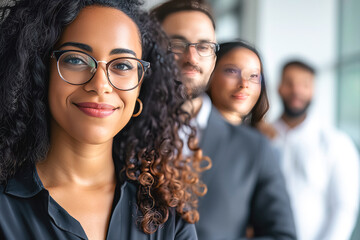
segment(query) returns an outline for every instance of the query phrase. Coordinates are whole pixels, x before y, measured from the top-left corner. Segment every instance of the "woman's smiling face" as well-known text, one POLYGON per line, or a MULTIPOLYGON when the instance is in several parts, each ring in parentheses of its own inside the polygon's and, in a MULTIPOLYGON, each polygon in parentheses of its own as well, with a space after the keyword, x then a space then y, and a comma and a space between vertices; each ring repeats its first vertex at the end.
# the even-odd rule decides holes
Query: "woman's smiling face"
MULTIPOLYGON (((82 9, 76 19, 65 28, 57 45, 57 50, 72 50, 81 51, 82 56, 90 55, 98 61, 98 67, 92 79, 83 85, 72 85, 64 81, 58 72, 56 58, 51 59, 49 90, 49 104, 52 117, 51 134, 64 133, 74 140, 85 143, 96 144, 107 142, 113 138, 128 122, 133 114, 135 103, 140 91, 140 86, 128 91, 124 91, 114 88, 108 80, 106 69, 106 63, 116 58, 124 57, 141 58, 142 50, 140 35, 137 25, 122 11, 112 8, 96 6, 92 6, 82 9)), ((82 64, 81 58, 77 58, 79 54, 74 57, 68 54, 68 58, 63 58, 65 62, 73 64, 82 64)), ((64 77, 75 76, 74 81, 79 76, 75 73, 64 77)), ((131 75, 124 80, 133 81, 133 76, 131 75)), ((116 65, 122 67, 126 65, 116 65)))
POLYGON ((217 107, 224 117, 232 115, 232 116, 236 115, 239 119, 247 115, 252 110, 260 95, 261 89, 261 64, 257 55, 249 49, 240 47, 241 48, 234 48, 223 56, 218 62, 213 73, 210 85, 210 93, 213 104, 217 107))

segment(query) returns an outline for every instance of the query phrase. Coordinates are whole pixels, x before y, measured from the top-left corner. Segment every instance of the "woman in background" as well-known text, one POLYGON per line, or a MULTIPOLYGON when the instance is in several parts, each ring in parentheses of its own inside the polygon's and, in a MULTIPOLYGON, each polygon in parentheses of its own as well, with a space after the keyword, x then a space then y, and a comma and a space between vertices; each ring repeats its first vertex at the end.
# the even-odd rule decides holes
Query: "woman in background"
POLYGON ((220 50, 217 54, 217 61, 210 83, 209 94, 213 103, 225 119, 235 125, 241 124, 243 122, 250 124, 252 126, 256 126, 263 118, 269 107, 264 76, 262 63, 259 54, 255 48, 243 41, 235 41, 221 44, 220 50))
POLYGON ((255 239, 290 240, 296 239, 295 228, 289 200, 286 190, 285 182, 280 170, 277 155, 267 138, 248 125, 254 126, 261 121, 269 106, 266 91, 262 65, 259 55, 254 48, 242 41, 236 41, 220 44, 220 49, 217 53, 216 65, 211 78, 208 92, 215 108, 212 108, 206 129, 203 133, 201 144, 202 149, 211 159, 213 168, 203 173, 202 178, 208 189, 207 195, 199 199, 199 211, 201 218, 196 227, 199 239, 209 240, 222 239, 244 239, 251 236, 255 239))

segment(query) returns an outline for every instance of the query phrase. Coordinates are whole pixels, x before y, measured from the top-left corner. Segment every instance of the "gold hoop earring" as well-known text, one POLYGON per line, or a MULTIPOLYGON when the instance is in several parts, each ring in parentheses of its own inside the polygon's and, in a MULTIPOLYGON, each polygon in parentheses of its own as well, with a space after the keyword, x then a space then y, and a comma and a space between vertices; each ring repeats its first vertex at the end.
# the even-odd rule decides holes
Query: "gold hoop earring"
POLYGON ((139 104, 139 108, 138 112, 133 114, 132 117, 136 117, 140 115, 142 111, 143 107, 142 101, 138 98, 136 100, 139 104))

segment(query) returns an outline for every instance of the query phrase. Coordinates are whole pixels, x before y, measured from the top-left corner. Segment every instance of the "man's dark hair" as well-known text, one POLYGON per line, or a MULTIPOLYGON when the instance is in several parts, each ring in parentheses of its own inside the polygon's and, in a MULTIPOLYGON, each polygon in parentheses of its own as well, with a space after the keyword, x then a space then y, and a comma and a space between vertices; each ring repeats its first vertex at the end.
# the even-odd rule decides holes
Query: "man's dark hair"
POLYGON ((161 23, 163 22, 166 17, 173 13, 181 11, 199 11, 205 14, 209 17, 212 22, 214 28, 215 30, 215 22, 211 8, 209 4, 204 0, 170 0, 160 5, 153 9, 152 9, 150 14, 154 17, 161 23))
POLYGON ((285 63, 282 68, 282 73, 284 73, 287 68, 293 66, 301 68, 313 74, 314 76, 316 73, 316 71, 314 67, 307 63, 301 60, 292 60, 285 63))

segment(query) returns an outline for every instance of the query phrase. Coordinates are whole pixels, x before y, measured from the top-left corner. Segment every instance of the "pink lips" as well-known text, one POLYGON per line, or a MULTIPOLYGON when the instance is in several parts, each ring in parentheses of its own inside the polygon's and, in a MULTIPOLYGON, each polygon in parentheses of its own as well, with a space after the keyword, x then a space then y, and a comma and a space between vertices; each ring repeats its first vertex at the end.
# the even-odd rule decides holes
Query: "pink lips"
POLYGON ((237 94, 233 94, 232 97, 238 100, 245 100, 250 96, 247 94, 239 93, 237 94))
POLYGON ((90 102, 84 102, 80 103, 76 103, 75 106, 77 106, 79 109, 80 110, 86 114, 86 115, 99 118, 103 118, 111 115, 116 109, 114 106, 107 104, 98 103, 90 102))

